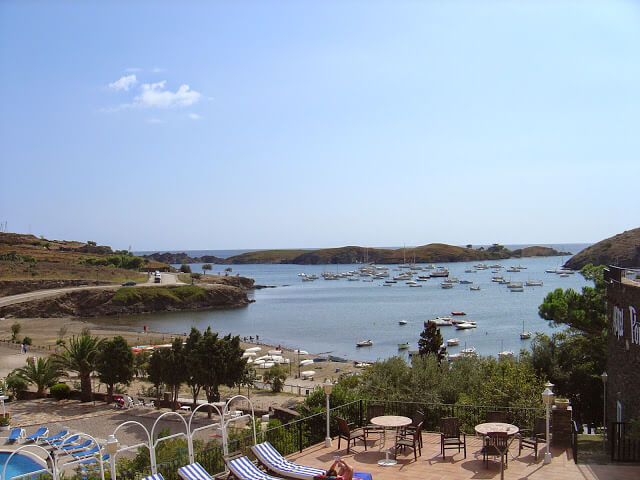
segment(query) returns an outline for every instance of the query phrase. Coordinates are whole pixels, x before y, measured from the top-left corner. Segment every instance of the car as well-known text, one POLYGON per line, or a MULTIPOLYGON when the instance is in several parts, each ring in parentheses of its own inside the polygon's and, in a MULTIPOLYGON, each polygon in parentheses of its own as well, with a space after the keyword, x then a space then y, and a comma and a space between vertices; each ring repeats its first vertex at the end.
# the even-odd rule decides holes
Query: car
POLYGON ((121 285, 126 287, 127 286, 135 286, 136 284, 136 282, 134 281, 127 281, 121 284, 121 285))

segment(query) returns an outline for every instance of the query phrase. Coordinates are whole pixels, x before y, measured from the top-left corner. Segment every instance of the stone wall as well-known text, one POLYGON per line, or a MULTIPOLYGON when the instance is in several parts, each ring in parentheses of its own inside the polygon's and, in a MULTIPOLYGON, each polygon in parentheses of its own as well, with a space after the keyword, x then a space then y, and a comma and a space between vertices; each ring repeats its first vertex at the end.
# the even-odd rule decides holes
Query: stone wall
POLYGON ((609 267, 604 276, 607 286, 608 353, 607 372, 608 376, 606 401, 607 405, 607 425, 617 420, 617 401, 621 403, 621 421, 628 421, 633 418, 640 417, 640 314, 640 282, 627 281, 624 277, 624 269, 616 267, 609 267))

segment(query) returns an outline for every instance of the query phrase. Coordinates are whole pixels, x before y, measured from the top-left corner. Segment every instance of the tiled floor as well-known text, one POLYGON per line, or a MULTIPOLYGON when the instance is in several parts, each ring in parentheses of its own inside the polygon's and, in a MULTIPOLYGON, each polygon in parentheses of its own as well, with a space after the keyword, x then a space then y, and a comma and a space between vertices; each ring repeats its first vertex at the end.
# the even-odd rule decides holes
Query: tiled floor
MULTIPOLYGON (((344 439, 341 445, 341 450, 337 450, 337 439, 333 439, 333 448, 325 448, 323 444, 311 447, 302 453, 291 455, 290 460, 306 465, 327 468, 333 461, 335 456, 339 455, 357 471, 372 473, 374 480, 417 480, 500 479, 500 464, 494 460, 489 462, 488 469, 483 463, 481 451, 482 440, 478 437, 467 436, 467 458, 453 450, 447 450, 446 460, 440 453, 440 438, 438 434, 424 433, 422 455, 415 461, 411 451, 398 455, 398 465, 387 467, 378 466, 377 462, 385 456, 379 441, 370 435, 366 453, 360 440, 348 455, 344 439)), ((504 472, 504 479, 531 480, 541 479, 548 480, 637 480, 640 476, 640 466, 611 465, 593 466, 576 465, 573 461, 571 451, 558 448, 552 449, 552 462, 545 466, 542 460, 543 454, 539 454, 537 463, 530 449, 523 450, 522 456, 518 456, 518 444, 516 440, 511 446, 508 461, 508 467, 504 472)), ((388 439, 387 446, 392 445, 388 439)))

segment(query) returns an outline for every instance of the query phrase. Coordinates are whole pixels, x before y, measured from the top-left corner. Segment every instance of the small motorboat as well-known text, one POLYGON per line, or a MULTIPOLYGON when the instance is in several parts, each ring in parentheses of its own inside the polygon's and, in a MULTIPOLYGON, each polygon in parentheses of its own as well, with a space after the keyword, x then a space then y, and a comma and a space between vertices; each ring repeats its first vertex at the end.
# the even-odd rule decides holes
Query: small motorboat
POLYGON ((530 332, 521 332, 520 335, 520 339, 523 340, 530 339, 532 335, 532 333, 530 332))
POLYGON ((480 286, 473 286, 469 288, 471 289, 469 290, 474 291, 478 291, 480 290, 480 286))
POLYGON ((455 312, 451 312, 452 315, 457 316, 462 316, 466 315, 466 313, 462 311, 459 311, 455 312))
POLYGON ((401 320, 397 323, 399 323, 399 325, 407 325, 408 322, 405 320, 401 320))
POLYGON ((457 338, 452 338, 447 340, 447 345, 450 346, 455 346, 459 345, 459 339, 457 338))
POLYGON ((441 283, 441 288, 444 289, 452 289, 454 286, 454 284, 450 283, 441 283))
POLYGON ((452 322, 451 318, 447 317, 438 317, 429 321, 435 323, 436 326, 451 326, 452 322))
POLYGON ((514 352, 512 350, 508 350, 506 351, 502 351, 498 354, 500 358, 511 358, 514 356, 514 352))
POLYGON ((372 340, 367 340, 365 341, 360 341, 356 343, 357 348, 358 347, 361 347, 372 346, 373 344, 372 340))
POLYGON ((456 325, 456 329, 462 330, 466 329, 470 329, 477 328, 477 324, 474 322, 465 322, 456 325))
POLYGON ((399 343, 398 345, 398 349, 401 350, 408 349, 410 346, 409 342, 405 342, 407 343, 399 343))

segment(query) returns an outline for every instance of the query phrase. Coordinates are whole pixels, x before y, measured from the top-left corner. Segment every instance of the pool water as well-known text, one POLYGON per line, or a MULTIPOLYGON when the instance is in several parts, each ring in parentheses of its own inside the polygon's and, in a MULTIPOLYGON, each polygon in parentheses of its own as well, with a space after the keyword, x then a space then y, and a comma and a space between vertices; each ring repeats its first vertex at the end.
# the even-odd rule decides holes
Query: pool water
MULTIPOLYGON (((4 478, 8 480, 15 476, 21 475, 27 473, 40 470, 44 467, 25 455, 17 454, 11 458, 10 464, 8 464, 4 478)), ((6 462, 12 452, 0 452, 0 475, 1 477, 6 462)))

